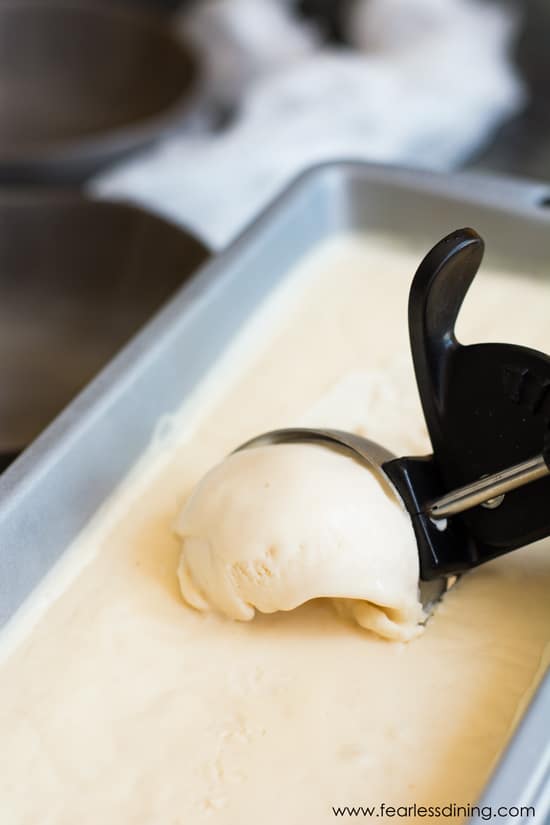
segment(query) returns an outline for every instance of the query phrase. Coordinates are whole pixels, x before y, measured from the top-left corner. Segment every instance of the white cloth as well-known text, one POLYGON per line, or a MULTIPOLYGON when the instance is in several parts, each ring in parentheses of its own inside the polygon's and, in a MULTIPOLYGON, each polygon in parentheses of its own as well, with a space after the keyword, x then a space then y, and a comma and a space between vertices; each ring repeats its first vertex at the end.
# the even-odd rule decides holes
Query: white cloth
POLYGON ((459 165, 503 120, 523 105, 523 88, 509 60, 510 43, 515 31, 515 17, 506 9, 474 0, 359 0, 352 8, 349 22, 350 38, 355 47, 336 50, 320 45, 315 31, 292 18, 285 0, 210 0, 199 4, 181 24, 197 46, 209 68, 204 81, 204 101, 238 104, 235 119, 223 132, 185 133, 104 175, 91 185, 100 196, 131 198, 187 226, 214 248, 225 246, 289 180, 314 163, 342 157, 446 169, 459 165))

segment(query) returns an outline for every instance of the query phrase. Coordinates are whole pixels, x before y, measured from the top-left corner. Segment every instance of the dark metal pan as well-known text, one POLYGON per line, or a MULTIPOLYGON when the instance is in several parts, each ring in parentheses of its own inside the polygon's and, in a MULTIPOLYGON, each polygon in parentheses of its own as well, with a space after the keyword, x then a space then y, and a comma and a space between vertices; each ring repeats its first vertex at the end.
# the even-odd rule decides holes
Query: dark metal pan
MULTIPOLYGON (((176 12, 181 8, 191 4, 194 0, 70 0, 72 5, 101 5, 112 6, 117 5, 125 7, 141 7, 153 12, 163 14, 176 12)), ((41 0, 43 4, 48 4, 52 0, 41 0)))
POLYGON ((0 455, 0 472, 12 453, 26 446, 62 410, 71 399, 203 262, 208 254, 204 246, 181 229, 134 206, 89 200, 80 195, 10 194, 0 196, 0 455))
POLYGON ((153 11, 163 13, 170 13, 175 12, 184 4, 186 0, 73 0, 73 2, 113 5, 117 4, 128 7, 129 6, 146 8, 153 11))
MULTIPOLYGON (((123 5, 129 5, 147 7, 148 9, 163 13, 171 13, 176 12, 181 8, 189 4, 194 0, 93 0, 94 3, 104 3, 108 4, 119 3, 123 5)), ((80 2, 91 2, 91 0, 80 0, 80 2)))
POLYGON ((0 183, 79 183, 103 167, 139 149, 180 125, 190 105, 198 73, 197 63, 188 48, 173 34, 167 19, 161 15, 149 14, 142 9, 104 3, 68 2, 61 0, 1 0, 0 10, 0 183))

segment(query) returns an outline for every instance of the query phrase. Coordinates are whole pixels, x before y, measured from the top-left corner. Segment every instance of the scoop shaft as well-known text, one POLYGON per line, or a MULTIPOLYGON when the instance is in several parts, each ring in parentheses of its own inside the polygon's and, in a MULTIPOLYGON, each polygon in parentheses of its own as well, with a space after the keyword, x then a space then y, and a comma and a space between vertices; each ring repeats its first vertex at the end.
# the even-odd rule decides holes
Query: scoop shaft
POLYGON ((489 503, 511 491, 550 475, 550 470, 544 455, 540 455, 526 461, 491 475, 451 492, 431 503, 426 509, 427 514, 434 520, 440 520, 466 511, 476 506, 489 503))

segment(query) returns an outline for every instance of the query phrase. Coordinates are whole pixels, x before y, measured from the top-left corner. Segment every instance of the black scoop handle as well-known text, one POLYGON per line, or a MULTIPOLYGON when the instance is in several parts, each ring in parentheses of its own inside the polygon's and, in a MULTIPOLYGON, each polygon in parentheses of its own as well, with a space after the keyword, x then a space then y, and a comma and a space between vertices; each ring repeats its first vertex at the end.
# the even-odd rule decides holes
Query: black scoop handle
MULTIPOLYGON (((485 243, 473 229, 463 229, 448 235, 429 252, 418 269, 412 284, 409 297, 409 335, 418 388, 427 425, 436 457, 441 461, 446 451, 446 423, 448 410, 445 406, 446 391, 455 357, 460 347, 455 336, 455 326, 458 315, 468 290, 476 275, 483 257, 485 243)), ((472 398, 471 388, 467 387, 468 400, 472 398)))
MULTIPOLYGON (((418 269, 411 288, 409 306, 410 339, 417 382, 425 418, 434 451, 428 496, 437 488, 440 495, 546 452, 550 434, 550 357, 535 350, 507 344, 475 344, 463 347, 456 339, 455 326, 460 309, 483 258, 484 242, 473 229, 461 229, 447 236, 431 250, 418 269)), ((509 492, 497 509, 487 509, 480 506, 451 519, 461 537, 456 546, 467 537, 469 545, 466 561, 461 550, 460 567, 473 566, 550 535, 550 478, 543 478, 525 487, 509 492)), ((416 491, 415 509, 425 503, 421 489, 416 491)), ((455 549, 446 550, 448 568, 452 568, 455 549)), ((495 294, 494 311, 499 312, 499 296, 495 294)))

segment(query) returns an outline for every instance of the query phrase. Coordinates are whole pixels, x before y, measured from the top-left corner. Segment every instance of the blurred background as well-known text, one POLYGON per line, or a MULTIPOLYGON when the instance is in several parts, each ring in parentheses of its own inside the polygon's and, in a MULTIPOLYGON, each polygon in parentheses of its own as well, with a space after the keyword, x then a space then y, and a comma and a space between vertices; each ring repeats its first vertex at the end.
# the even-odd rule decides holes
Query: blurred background
POLYGON ((84 186, 99 197, 128 197, 190 228, 212 247, 224 246, 290 179, 311 164, 336 158, 352 158, 445 170, 468 167, 546 178, 550 172, 550 107, 546 90, 549 67, 550 6, 541 0, 193 0, 0 0, 0 184, 84 186))
POLYGON ((40 431, 212 252, 227 245, 295 176, 313 164, 338 159, 353 159, 444 171, 471 169, 550 180, 550 3, 543 0, 141 0, 0 0, 0 383, 0 448, 6 463, 40 431))
POLYGON ((345 157, 445 170, 467 167, 544 178, 550 173, 549 108, 546 86, 550 65, 548 43, 550 9, 542 0, 278 0, 203 0, 169 5, 175 27, 196 52, 200 63, 199 104, 187 124, 189 137, 99 180, 95 191, 108 195, 128 195, 193 229, 213 247, 223 246, 294 176, 313 162, 345 157))

